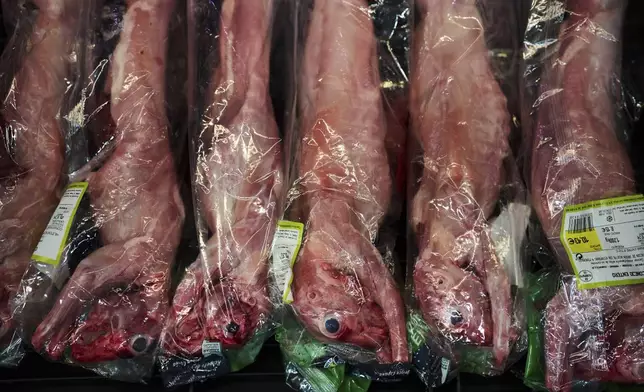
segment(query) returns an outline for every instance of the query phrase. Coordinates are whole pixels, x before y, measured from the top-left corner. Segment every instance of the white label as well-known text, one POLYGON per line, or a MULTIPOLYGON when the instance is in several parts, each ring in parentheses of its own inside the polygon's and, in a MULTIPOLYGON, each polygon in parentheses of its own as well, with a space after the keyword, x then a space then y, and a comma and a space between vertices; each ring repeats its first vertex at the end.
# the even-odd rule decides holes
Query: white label
POLYGON ((523 266, 520 262, 523 249, 523 240, 530 220, 531 210, 529 206, 519 203, 509 203, 493 221, 490 226, 490 233, 497 256, 503 264, 512 284, 520 288, 524 286, 523 266))
POLYGON ((565 210, 561 233, 561 240, 567 252, 578 280, 578 286, 582 289, 644 283, 644 196, 638 195, 602 200, 569 207, 565 210))
POLYGON ((219 342, 212 342, 205 340, 202 343, 202 356, 204 357, 208 357, 214 355, 221 355, 222 350, 221 349, 221 343, 219 342))
POLYGON ((338 363, 334 357, 327 359, 324 365, 324 367, 325 369, 337 367, 338 363))
POLYGON ((298 222, 284 221, 279 221, 274 238, 272 249, 272 263, 273 275, 282 295, 282 300, 285 304, 293 302, 293 296, 290 288, 293 278, 293 266, 297 258, 301 244, 304 229, 304 225, 298 222))
POLYGON ((72 222, 82 198, 88 186, 88 182, 77 182, 69 185, 63 195, 46 228, 42 235, 38 244, 32 256, 35 261, 52 265, 58 265, 65 245, 68 237, 72 222))
POLYGON ((449 374, 450 360, 447 358, 442 358, 441 361, 441 385, 445 383, 448 375, 449 374))

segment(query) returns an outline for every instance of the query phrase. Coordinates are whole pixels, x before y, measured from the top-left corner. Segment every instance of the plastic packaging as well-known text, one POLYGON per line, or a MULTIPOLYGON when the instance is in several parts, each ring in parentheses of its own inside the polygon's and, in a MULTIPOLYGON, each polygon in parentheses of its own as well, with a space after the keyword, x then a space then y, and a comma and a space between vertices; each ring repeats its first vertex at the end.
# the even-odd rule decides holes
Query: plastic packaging
POLYGON ((13 13, 10 26, 15 30, 0 59, 0 94, 3 98, 0 113, 2 133, 2 143, 0 156, 0 365, 17 364, 23 354, 11 305, 23 274, 28 267, 31 254, 35 248, 60 197, 64 178, 64 139, 65 127, 58 117, 68 93, 67 83, 76 64, 77 37, 82 20, 78 2, 73 0, 64 0, 59 2, 36 1, 33 9, 21 8, 19 12, 13 13))
POLYGON ((173 57, 170 28, 185 9, 185 2, 171 0, 83 1, 90 22, 83 39, 83 51, 78 54, 81 73, 77 82, 69 85, 75 97, 61 116, 69 128, 65 136, 66 154, 68 158, 69 183, 34 253, 28 270, 21 284, 16 303, 23 337, 38 352, 52 360, 78 364, 109 377, 127 380, 140 380, 152 374, 156 347, 169 306, 170 271, 180 239, 184 215, 171 144, 178 143, 182 135, 170 129, 166 99, 182 99, 181 91, 166 91, 166 67, 173 57))
POLYGON ((627 98, 621 79, 622 33, 627 1, 583 1, 539 0, 533 2, 524 48, 525 69, 524 117, 526 150, 529 162, 527 166, 533 205, 551 249, 562 273, 557 294, 548 303, 543 313, 545 372, 545 386, 552 391, 570 391, 576 382, 583 384, 594 381, 644 382, 641 365, 644 353, 641 342, 642 317, 644 313, 644 285, 639 277, 643 258, 641 253, 643 237, 644 204, 641 197, 615 198, 636 194, 634 167, 628 155, 631 144, 627 98))
POLYGON ((272 332, 271 314, 273 309, 268 290, 268 257, 283 197, 284 169, 282 139, 277 125, 270 94, 270 61, 275 12, 288 12, 288 3, 280 0, 224 0, 220 3, 200 0, 193 0, 189 5, 194 30, 191 39, 191 69, 195 71, 193 94, 196 103, 191 124, 192 179, 199 248, 198 258, 187 269, 174 294, 174 300, 163 334, 159 361, 165 386, 176 386, 239 370, 253 361, 266 339, 272 332))
POLYGON ((298 54, 297 58, 298 94, 294 121, 287 138, 287 155, 289 159, 289 183, 284 220, 279 223, 273 246, 271 270, 274 281, 273 291, 283 311, 277 337, 285 357, 291 386, 301 389, 332 391, 353 383, 353 377, 392 380, 409 373, 405 309, 399 284, 395 277, 400 269, 396 243, 398 233, 402 231, 400 193, 404 191, 404 179, 399 178, 404 157, 406 111, 405 107, 407 35, 410 7, 406 2, 353 0, 317 0, 298 3, 298 54))
POLYGON ((560 271, 555 268, 544 268, 534 273, 528 274, 526 286, 526 320, 529 344, 526 356, 525 371, 523 375, 523 383, 534 390, 545 390, 545 379, 546 359, 544 355, 544 331, 543 314, 548 303, 555 295, 559 286, 560 271))
MULTIPOLYGON (((412 54, 410 114, 411 130, 408 216, 410 223, 408 286, 413 307, 410 319, 418 332, 424 320, 431 347, 455 363, 443 366, 442 383, 447 377, 446 371, 455 365, 466 371, 489 375, 500 373, 520 357, 526 346, 523 297, 526 261, 524 242, 530 211, 510 142, 514 138, 511 108, 516 105, 505 96, 516 98, 519 44, 505 38, 519 35, 517 2, 462 0, 417 0, 412 54)), ((425 382, 435 382, 422 375, 435 362, 418 362, 415 355, 414 362, 425 382)))

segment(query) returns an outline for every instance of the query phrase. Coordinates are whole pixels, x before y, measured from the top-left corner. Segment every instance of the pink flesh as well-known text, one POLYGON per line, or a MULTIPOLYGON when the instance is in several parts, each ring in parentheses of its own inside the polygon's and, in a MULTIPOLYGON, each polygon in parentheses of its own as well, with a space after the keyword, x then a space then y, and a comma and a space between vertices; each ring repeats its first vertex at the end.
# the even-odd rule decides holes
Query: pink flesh
POLYGON ((322 223, 322 214, 335 223, 325 224, 310 230, 299 259, 295 265, 293 286, 294 304, 300 318, 314 335, 326 341, 338 341, 356 345, 376 351, 383 362, 406 361, 401 357, 392 358, 392 349, 396 336, 390 337, 391 332, 387 322, 384 306, 397 306, 401 296, 389 298, 384 302, 375 294, 376 284, 381 290, 390 292, 395 288, 379 254, 369 239, 363 237, 352 225, 337 223, 336 214, 329 215, 323 204, 334 211, 347 208, 343 201, 337 201, 332 204, 326 201, 317 204, 309 216, 309 223, 322 223), (324 322, 327 317, 333 317, 340 321, 341 333, 334 335, 325 334, 324 322))
POLYGON ((307 223, 307 235, 299 258, 294 268, 293 305, 300 319, 312 334, 327 341, 341 341, 377 351, 380 362, 408 361, 405 321, 405 310, 398 288, 373 243, 380 223, 389 205, 392 187, 385 143, 386 125, 380 94, 376 47, 372 23, 365 0, 317 0, 312 11, 304 53, 303 69, 300 93, 302 142, 299 147, 299 183, 303 188, 302 205, 303 221, 307 223), (341 335, 330 335, 324 331, 324 321, 330 314, 341 321, 341 335), (369 329, 369 325, 381 327, 369 329))
MULTIPOLYGON (((581 342, 580 339, 592 331, 600 331, 607 335, 611 333, 607 319, 617 314, 627 318, 633 317, 640 320, 644 313, 644 285, 610 287, 601 289, 579 290, 574 281, 565 283, 556 296, 549 303, 546 309, 545 332, 545 353, 547 362, 546 382, 549 389, 557 391, 569 391, 574 377, 590 377, 583 379, 608 381, 627 380, 632 379, 641 373, 641 366, 644 361, 644 351, 633 342, 640 338, 641 331, 632 328, 610 338, 613 342, 611 350, 604 350, 595 356, 605 360, 607 368, 612 369, 608 372, 581 370, 579 374, 573 374, 572 366, 580 361, 584 354, 578 349, 588 342, 581 342), (634 335, 627 339, 622 336, 629 335, 634 335)), ((589 365, 581 363, 581 367, 589 365)))
MULTIPOLYGON (((37 329, 32 339, 33 346, 54 358, 60 357, 71 335, 80 340, 79 331, 91 331, 90 323, 103 317, 96 316, 77 326, 78 318, 86 306, 93 306, 93 315, 99 310, 115 317, 130 312, 129 306, 137 309, 153 322, 147 332, 151 340, 157 339, 168 307, 167 291, 170 265, 173 261, 184 217, 183 205, 179 195, 173 160, 169 145, 168 127, 165 115, 164 79, 167 26, 174 4, 173 0, 129 0, 122 33, 111 62, 111 114, 115 124, 116 147, 99 171, 89 177, 89 194, 104 246, 83 260, 59 296, 56 304, 37 329), (99 300, 115 288, 120 288, 123 301, 117 306, 105 308, 99 300)), ((86 350, 102 350, 113 353, 108 355, 85 353, 75 360, 108 360, 118 358, 118 349, 110 346, 137 334, 140 323, 137 318, 120 317, 126 323, 106 329, 101 339, 109 343, 92 345, 93 339, 82 339, 87 345, 86 350)))
POLYGON ((164 337, 165 350, 199 356, 202 340, 220 341, 226 346, 242 345, 249 339, 261 321, 265 320, 271 306, 267 293, 268 253, 277 217, 277 206, 283 189, 281 144, 269 95, 269 65, 272 1, 224 0, 222 7, 219 67, 215 69, 211 82, 208 112, 213 123, 204 126, 199 136, 205 147, 198 157, 196 187, 200 201, 200 213, 204 215, 212 235, 206 245, 206 250, 191 267, 177 291, 164 337), (233 334, 227 331, 226 326, 232 321, 241 328, 233 334))
POLYGON ((578 345, 578 350, 574 355, 576 359, 574 366, 575 376, 585 380, 594 380, 627 383, 644 383, 644 348, 641 337, 644 321, 642 317, 621 316, 619 317, 611 317, 605 320, 604 328, 605 334, 590 334, 585 344, 578 345))
POLYGON ((411 207, 411 218, 418 240, 420 257, 416 262, 415 271, 444 270, 446 274, 456 276, 450 270, 454 265, 474 271, 489 294, 489 305, 480 302, 475 283, 464 280, 475 279, 471 273, 465 274, 445 290, 470 290, 461 294, 471 299, 469 306, 478 308, 471 314, 492 313, 470 320, 464 315, 466 328, 443 321, 445 310, 441 303, 430 297, 448 295, 447 291, 437 292, 427 287, 432 284, 424 273, 415 272, 415 293, 427 322, 440 327, 448 341, 467 341, 484 345, 491 330, 493 348, 497 364, 502 364, 508 356, 511 343, 516 337, 512 329, 510 281, 490 242, 488 220, 498 199, 500 188, 504 180, 503 161, 509 151, 510 116, 506 107, 506 100, 491 71, 481 18, 474 1, 422 0, 417 3, 421 10, 413 54, 411 89, 411 127, 423 150, 424 171, 411 207))
MULTIPOLYGON (((532 187, 533 205, 563 268, 570 270, 570 265, 559 239, 562 213, 565 206, 611 197, 632 194, 634 190, 633 171, 626 152, 616 136, 614 117, 615 104, 611 90, 612 79, 619 68, 621 29, 625 2, 587 1, 574 0, 567 5, 570 15, 561 28, 558 52, 553 57, 553 63, 546 67, 540 94, 545 98, 537 105, 537 121, 532 140, 532 187)), ((570 390, 573 377, 571 369, 571 350, 577 345, 583 333, 587 332, 590 320, 601 319, 614 312, 637 316, 644 314, 644 286, 625 286, 579 291, 574 283, 564 287, 548 306, 546 322, 547 387, 552 390, 570 390)), ((628 356, 642 355, 635 350, 632 355, 625 351, 606 366, 620 368, 621 374, 638 374, 637 361, 628 361, 628 356)))
POLYGON ((615 103, 611 91, 612 76, 618 71, 621 46, 619 42, 623 15, 623 2, 612 2, 612 9, 603 10, 600 0, 574 3, 569 5, 571 15, 561 28, 559 53, 552 57, 557 63, 546 68, 541 89, 541 96, 549 96, 538 105, 538 116, 533 138, 531 186, 534 206, 545 231, 551 239, 552 246, 559 251, 559 258, 564 268, 571 270, 559 241, 562 213, 565 206, 611 197, 627 195, 634 192, 633 170, 625 149, 617 138, 614 110, 615 103), (605 30, 606 37, 601 37, 597 28, 605 30))
MULTIPOLYGON (((0 195, 0 344, 11 328, 12 316, 9 302, 17 291, 20 280, 28 264, 32 253, 58 201, 63 163, 63 135, 57 118, 65 91, 68 65, 66 56, 77 22, 73 12, 63 11, 63 7, 77 7, 76 0, 39 1, 35 4, 40 8, 30 37, 15 37, 16 40, 29 39, 30 49, 21 62, 21 66, 13 80, 13 86, 1 108, 4 132, 15 131, 15 136, 4 141, 15 143, 14 155, 9 158, 15 167, 24 173, 14 179, 3 179, 0 195)), ((13 50, 14 46, 10 42, 7 51, 13 50)))
POLYGON ((491 324, 489 298, 480 280, 473 274, 465 271, 442 257, 430 254, 418 260, 419 265, 414 269, 414 282, 415 292, 422 312, 426 319, 431 320, 441 333, 445 334, 455 341, 480 345, 487 345, 491 343, 491 332, 487 326, 491 324), (463 323, 458 325, 452 325, 451 320, 452 316, 455 312, 463 318, 463 323))

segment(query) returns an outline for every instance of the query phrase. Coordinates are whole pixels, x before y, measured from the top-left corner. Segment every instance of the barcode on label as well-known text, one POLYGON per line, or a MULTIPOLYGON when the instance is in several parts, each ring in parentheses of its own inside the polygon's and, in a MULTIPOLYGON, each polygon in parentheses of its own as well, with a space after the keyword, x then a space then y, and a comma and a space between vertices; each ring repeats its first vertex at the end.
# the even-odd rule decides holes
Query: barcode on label
POLYGON ((292 255, 290 251, 286 250, 282 248, 278 252, 274 253, 274 259, 275 269, 274 269, 276 281, 283 294, 287 291, 291 281, 292 281, 292 274, 291 261, 292 255))
POLYGON ((586 232, 594 230, 593 219, 592 212, 587 214, 575 215, 569 217, 567 231, 570 233, 577 233, 586 232))

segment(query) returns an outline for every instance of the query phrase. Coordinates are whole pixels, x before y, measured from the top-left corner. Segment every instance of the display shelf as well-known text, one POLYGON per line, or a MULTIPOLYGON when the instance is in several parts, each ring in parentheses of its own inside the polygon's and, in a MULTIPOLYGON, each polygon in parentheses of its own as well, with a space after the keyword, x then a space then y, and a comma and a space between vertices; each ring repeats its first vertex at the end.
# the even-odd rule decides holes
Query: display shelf
MULTIPOLYGON (((30 353, 17 369, 0 369, 0 392, 148 392, 164 390, 159 377, 155 377, 147 384, 126 383, 104 379, 93 373, 78 367, 48 362, 34 353, 30 353)), ((220 378, 201 383, 169 389, 174 392, 237 392, 248 391, 271 392, 293 391, 286 385, 279 348, 273 340, 264 346, 255 363, 239 372, 230 374, 220 378)), ((469 374, 462 375, 446 385, 435 390, 439 392, 520 392, 529 391, 515 375, 507 373, 501 376, 487 378, 469 374)), ((412 374, 401 382, 393 383, 373 383, 369 391, 376 392, 385 391, 400 392, 404 391, 421 392, 425 390, 421 382, 412 374)))

